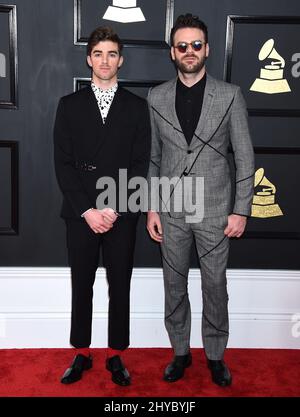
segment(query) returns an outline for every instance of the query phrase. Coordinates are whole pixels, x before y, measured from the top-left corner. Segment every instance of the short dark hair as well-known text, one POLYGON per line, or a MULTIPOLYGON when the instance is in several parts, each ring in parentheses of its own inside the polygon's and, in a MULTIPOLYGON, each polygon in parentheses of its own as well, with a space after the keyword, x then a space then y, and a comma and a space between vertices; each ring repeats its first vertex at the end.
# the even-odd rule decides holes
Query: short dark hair
POLYGON ((123 45, 121 40, 115 31, 110 27, 99 27, 93 31, 90 36, 88 40, 87 49, 87 56, 90 56, 94 47, 100 42, 103 41, 111 41, 118 44, 118 49, 121 56, 122 54, 123 45))
POLYGON ((208 30, 206 24, 202 21, 200 20, 198 16, 195 16, 189 13, 187 14, 178 16, 174 26, 171 31, 171 46, 174 46, 174 38, 175 34, 179 29, 184 28, 197 28, 203 31, 205 36, 205 42, 208 42, 208 30))

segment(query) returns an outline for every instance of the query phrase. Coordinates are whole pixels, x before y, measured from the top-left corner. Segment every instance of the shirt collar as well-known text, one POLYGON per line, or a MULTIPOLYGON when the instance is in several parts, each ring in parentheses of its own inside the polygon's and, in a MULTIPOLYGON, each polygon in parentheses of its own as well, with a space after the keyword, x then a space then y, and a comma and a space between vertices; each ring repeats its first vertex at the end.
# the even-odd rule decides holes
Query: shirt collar
POLYGON ((101 95, 113 93, 111 94, 115 94, 118 88, 118 82, 113 86, 106 90, 104 90, 100 87, 96 86, 94 82, 92 80, 91 82, 91 86, 92 88, 95 93, 99 93, 101 95))
POLYGON ((177 82, 177 87, 180 92, 187 92, 191 91, 200 90, 204 89, 206 84, 206 77, 207 79, 206 72, 200 81, 199 81, 191 87, 186 86, 180 79, 179 76, 177 82))

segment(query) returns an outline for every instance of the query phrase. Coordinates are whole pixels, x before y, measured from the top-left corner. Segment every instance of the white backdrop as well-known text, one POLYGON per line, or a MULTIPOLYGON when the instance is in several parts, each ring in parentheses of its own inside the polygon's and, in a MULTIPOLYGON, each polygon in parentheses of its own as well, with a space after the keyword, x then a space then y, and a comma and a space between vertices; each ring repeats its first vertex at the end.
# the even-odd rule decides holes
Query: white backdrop
MULTIPOLYGON (((71 289, 69 268, 0 268, 0 348, 42 348, 69 347, 71 289)), ((268 270, 234 270, 227 271, 228 281, 230 324, 229 348, 300 348, 300 271, 268 270)), ((163 303, 164 305, 162 271, 158 269, 135 269, 133 274, 131 298, 131 347, 169 347, 169 341, 164 327, 163 303)), ((99 268, 94 290, 93 347, 106 347, 107 335, 107 288, 104 270, 99 268)), ((201 295, 200 272, 194 268, 190 271, 189 290, 192 307, 193 320, 192 333, 192 347, 201 347, 201 295)))

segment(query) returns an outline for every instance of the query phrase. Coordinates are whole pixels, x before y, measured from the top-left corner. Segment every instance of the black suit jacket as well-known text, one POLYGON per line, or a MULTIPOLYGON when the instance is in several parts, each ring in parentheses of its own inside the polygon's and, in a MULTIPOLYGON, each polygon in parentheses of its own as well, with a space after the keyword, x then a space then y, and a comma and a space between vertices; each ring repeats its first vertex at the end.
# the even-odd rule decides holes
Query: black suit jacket
POLYGON ((92 207, 96 207, 96 199, 100 192, 96 188, 97 180, 101 177, 106 176, 114 178, 118 187, 119 169, 127 169, 129 178, 136 176, 146 177, 149 164, 151 140, 149 113, 146 101, 119 86, 109 111, 105 125, 103 125, 101 116, 93 90, 89 87, 67 96, 61 98, 58 106, 54 130, 54 153, 56 173, 59 185, 64 197, 61 215, 65 218, 80 218, 85 211, 92 207))

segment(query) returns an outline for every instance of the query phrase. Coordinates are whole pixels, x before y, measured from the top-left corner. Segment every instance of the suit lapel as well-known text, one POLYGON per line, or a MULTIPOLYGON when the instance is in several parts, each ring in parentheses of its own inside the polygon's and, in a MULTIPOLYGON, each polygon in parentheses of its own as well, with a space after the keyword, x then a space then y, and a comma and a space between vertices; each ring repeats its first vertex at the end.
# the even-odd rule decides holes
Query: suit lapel
POLYGON ((120 116, 122 114, 123 100, 123 89, 119 86, 115 95, 108 113, 106 121, 104 125, 103 124, 102 119, 96 98, 95 97, 94 93, 91 88, 91 93, 93 97, 93 100, 96 105, 91 107, 92 112, 92 116, 94 120, 94 124, 96 129, 96 139, 95 143, 93 147, 93 153, 94 158, 98 154, 100 150, 109 137, 113 137, 113 131, 118 129, 120 116))
POLYGON ((122 115, 122 110, 124 102, 123 97, 124 99, 124 92, 123 88, 119 86, 117 91, 115 95, 109 110, 104 128, 106 130, 110 130, 113 128, 118 126, 118 121, 120 118, 121 113, 122 115))
POLYGON ((177 79, 178 78, 174 79, 166 95, 166 105, 162 114, 164 115, 166 119, 174 128, 174 138, 185 148, 187 147, 187 143, 177 116, 176 109, 176 93, 177 83, 177 79))
POLYGON ((96 98, 93 91, 90 86, 86 88, 86 103, 85 101, 86 109, 84 109, 88 112, 87 117, 87 125, 86 129, 88 134, 87 133, 87 138, 89 143, 88 148, 92 156, 95 149, 103 139, 103 124, 101 116, 96 98))
POLYGON ((196 135, 204 140, 206 138, 202 138, 201 135, 205 127, 205 124, 207 119, 213 108, 213 106, 215 95, 215 89, 216 87, 215 82, 213 78, 207 74, 207 79, 204 93, 202 110, 201 113, 198 124, 196 128, 194 137, 193 138, 191 144, 191 148, 194 148, 195 146, 199 146, 200 143, 198 138, 195 135, 196 135))
MULTIPOLYGON (((173 82, 168 91, 166 95, 166 106, 163 113, 168 121, 173 125, 174 129, 174 133, 181 145, 185 148, 188 146, 184 135, 182 132, 182 129, 179 122, 176 111, 176 95, 177 77, 173 82)), ((204 93, 203 104, 200 118, 198 124, 196 128, 195 133, 200 138, 205 127, 206 121, 212 110, 215 96, 215 91, 216 85, 214 79, 207 73, 207 78, 206 85, 204 93)), ((196 136, 194 136, 190 145, 190 148, 196 148, 200 143, 196 136)))
POLYGON ((92 86, 90 86, 85 89, 87 93, 87 105, 89 109, 90 116, 93 122, 93 123, 97 128, 97 129, 102 127, 103 125, 97 101, 94 93, 91 87, 92 86))

